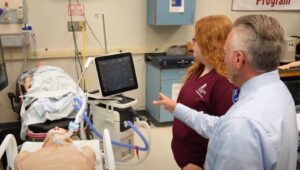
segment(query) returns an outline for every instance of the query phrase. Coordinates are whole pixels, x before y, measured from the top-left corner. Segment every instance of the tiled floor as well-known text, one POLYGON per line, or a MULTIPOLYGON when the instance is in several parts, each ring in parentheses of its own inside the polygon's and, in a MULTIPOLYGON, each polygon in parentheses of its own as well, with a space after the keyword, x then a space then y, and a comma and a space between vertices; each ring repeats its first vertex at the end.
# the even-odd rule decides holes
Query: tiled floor
MULTIPOLYGON (((171 126, 159 127, 157 127, 153 125, 151 125, 151 134, 152 142, 149 156, 144 162, 137 166, 121 166, 117 165, 115 170, 180 170, 174 160, 172 154, 170 145, 172 136, 171 126)), ((136 141, 136 145, 141 146, 143 146, 140 141, 136 141)), ((137 161, 137 159, 133 159, 127 163, 132 163, 137 161)), ((145 134, 145 130, 141 127, 140 129, 144 135, 145 134)), ((144 153, 140 151, 140 157, 142 157, 144 153)), ((0 170, 4 169, 1 166, 1 162, 0 164, 0 170)))
MULTIPOLYGON (((157 127, 153 125, 152 124, 151 129, 152 147, 150 151, 149 157, 141 164, 137 166, 125 167, 127 166, 121 166, 117 165, 116 168, 118 170, 180 170, 180 169, 175 162, 172 154, 171 147, 172 130, 171 126, 163 127, 157 127)), ((135 161, 137 160, 131 160, 130 163, 135 161)), ((140 131, 144 132, 143 130, 140 131)), ((139 143, 138 141, 137 144, 139 143)), ((143 156, 142 154, 141 157, 143 156)))

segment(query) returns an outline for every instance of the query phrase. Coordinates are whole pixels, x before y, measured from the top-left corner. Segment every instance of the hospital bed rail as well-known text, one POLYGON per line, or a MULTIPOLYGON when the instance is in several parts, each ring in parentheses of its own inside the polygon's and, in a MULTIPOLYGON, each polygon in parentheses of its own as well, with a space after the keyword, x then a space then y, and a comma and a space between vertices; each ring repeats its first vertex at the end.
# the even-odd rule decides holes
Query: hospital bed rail
POLYGON ((18 150, 16 141, 15 137, 11 134, 8 134, 5 138, 1 144, 0 149, 0 157, 1 159, 5 151, 6 153, 7 161, 7 165, 6 169, 14 169, 14 162, 16 155, 17 157, 18 150))

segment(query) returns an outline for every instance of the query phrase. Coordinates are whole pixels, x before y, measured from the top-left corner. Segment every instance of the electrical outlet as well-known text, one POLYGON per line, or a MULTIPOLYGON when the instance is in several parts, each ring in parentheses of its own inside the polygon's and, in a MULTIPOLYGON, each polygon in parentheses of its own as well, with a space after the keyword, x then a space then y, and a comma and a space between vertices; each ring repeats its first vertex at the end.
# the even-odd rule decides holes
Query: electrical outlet
POLYGON ((78 31, 86 31, 86 25, 85 21, 68 21, 68 31, 71 32, 73 31, 71 30, 78 31), (72 27, 73 24, 73 29, 72 27))
POLYGON ((85 21, 79 21, 79 31, 86 31, 86 25, 85 21))

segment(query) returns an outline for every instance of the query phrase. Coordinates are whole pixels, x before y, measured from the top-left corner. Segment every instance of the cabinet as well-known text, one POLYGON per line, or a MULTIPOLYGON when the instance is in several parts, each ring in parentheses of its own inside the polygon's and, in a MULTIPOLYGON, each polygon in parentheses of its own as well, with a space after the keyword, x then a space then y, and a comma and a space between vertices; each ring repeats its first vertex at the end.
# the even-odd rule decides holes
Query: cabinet
POLYGON ((194 23, 195 7, 195 0, 187 0, 181 2, 184 2, 184 11, 182 12, 170 12, 170 1, 174 1, 172 0, 147 0, 147 21, 149 25, 185 25, 192 24, 194 23))
POLYGON ((158 99, 158 95, 160 91, 170 98, 172 98, 172 90, 174 90, 173 85, 175 85, 181 83, 186 72, 186 68, 161 69, 152 65, 151 63, 147 63, 147 68, 146 89, 146 105, 150 115, 158 123, 169 122, 173 121, 173 115, 166 110, 165 110, 163 106, 159 106, 153 105, 153 101, 158 99))

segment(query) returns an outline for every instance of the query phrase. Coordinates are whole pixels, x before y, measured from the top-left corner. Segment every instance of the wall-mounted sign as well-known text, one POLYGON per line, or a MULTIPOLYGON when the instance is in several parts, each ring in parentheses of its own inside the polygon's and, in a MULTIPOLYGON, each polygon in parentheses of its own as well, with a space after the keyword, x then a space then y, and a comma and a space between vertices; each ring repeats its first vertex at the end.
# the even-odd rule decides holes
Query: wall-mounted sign
POLYGON ((71 4, 68 6, 69 16, 83 16, 84 14, 84 5, 82 4, 71 4))
POLYGON ((169 0, 169 12, 174 13, 184 13, 184 0, 169 0))
POLYGON ((232 10, 251 11, 260 11, 279 10, 300 10, 300 0, 233 0, 232 6, 232 10))

